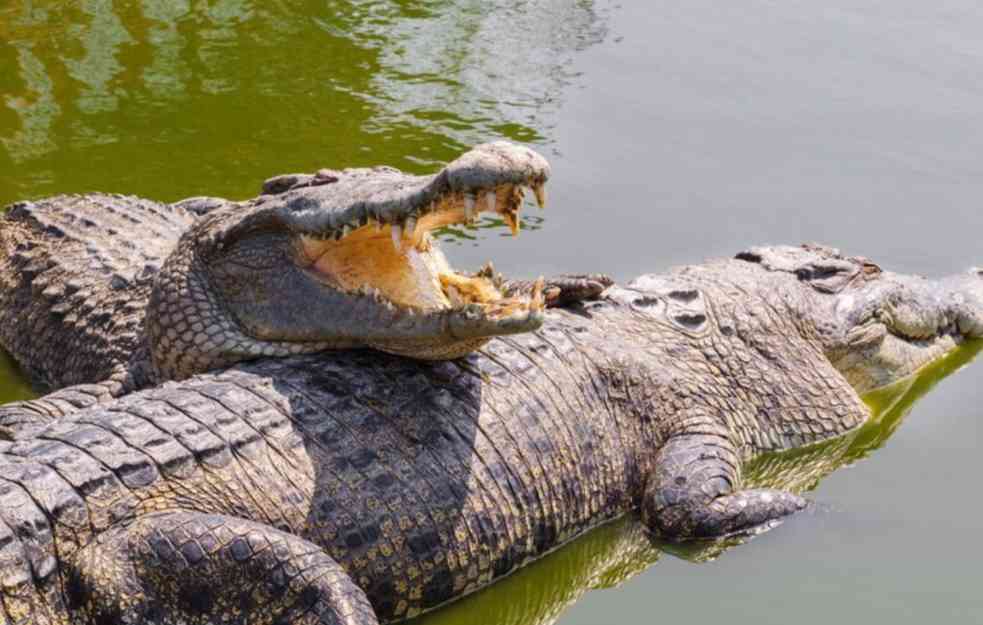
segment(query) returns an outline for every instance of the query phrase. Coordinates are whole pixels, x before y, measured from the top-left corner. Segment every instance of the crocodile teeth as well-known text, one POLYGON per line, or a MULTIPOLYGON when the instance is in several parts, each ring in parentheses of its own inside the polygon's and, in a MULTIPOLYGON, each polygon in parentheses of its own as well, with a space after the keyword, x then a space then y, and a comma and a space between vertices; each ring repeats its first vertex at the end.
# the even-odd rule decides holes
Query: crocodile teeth
POLYGON ((475 215, 475 197, 470 194, 466 194, 464 200, 464 214, 466 223, 470 223, 473 222, 475 215))
POLYGON ((541 182, 537 182, 532 185, 532 189, 534 193, 536 200, 537 204, 540 209, 545 209, 546 205, 546 198, 545 185, 541 182))
POLYGON ((457 288, 449 284, 445 289, 445 292, 453 308, 464 306, 467 302, 460 294, 457 288))
POLYGON ((392 240, 394 247, 397 251, 401 251, 402 227, 398 224, 392 224, 391 229, 391 234, 392 240))
POLYGON ((487 210, 495 212, 497 205, 497 197, 495 191, 487 191, 485 197, 487 210))
POLYGON ((545 301, 543 293, 543 290, 545 283, 544 277, 540 276, 534 283, 530 304, 531 309, 534 311, 542 311, 545 305, 545 301))
POLYGON ((349 224, 346 224, 342 226, 341 232, 341 236, 342 238, 346 237, 351 233, 353 229, 349 224))
POLYGON ((410 217, 406 220, 405 227, 405 231, 411 239, 415 237, 416 233, 417 219, 414 217, 410 217))
POLYGON ((513 236, 517 236, 520 230, 520 222, 518 213, 508 212, 503 214, 503 218, 509 226, 513 236))

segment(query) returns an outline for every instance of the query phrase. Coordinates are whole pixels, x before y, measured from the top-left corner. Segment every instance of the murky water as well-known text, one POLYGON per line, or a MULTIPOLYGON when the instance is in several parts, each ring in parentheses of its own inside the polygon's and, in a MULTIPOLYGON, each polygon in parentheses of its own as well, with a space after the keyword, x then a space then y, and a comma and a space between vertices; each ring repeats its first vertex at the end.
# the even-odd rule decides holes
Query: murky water
MULTIPOLYGON (((981 263, 983 176, 983 7, 969 0, 866 2, 851 0, 772 2, 762 0, 610 3, 579 0, 250 2, 246 0, 12 1, 0 4, 0 204, 61 192, 114 191, 168 200, 200 194, 248 197, 273 173, 382 163, 425 172, 474 143, 502 137, 530 143, 552 158, 551 209, 531 217, 518 240, 493 227, 459 231, 444 242, 455 264, 469 268, 491 257, 499 268, 516 276, 579 270, 602 270, 622 278, 767 242, 823 241, 900 270, 938 275, 981 263)), ((981 501, 977 477, 982 474, 980 364, 970 366, 912 403, 948 371, 973 356, 974 347, 892 394, 874 399, 880 418, 854 438, 815 452, 761 463, 758 480, 792 480, 801 488, 892 438, 868 460, 828 476, 809 495, 817 505, 775 531, 721 553, 663 551, 627 522, 603 528, 507 580, 429 617, 425 622, 602 624, 654 622, 803 623, 967 623, 983 621, 979 584, 981 501)), ((0 402, 30 396, 9 362, 0 356, 0 402)))

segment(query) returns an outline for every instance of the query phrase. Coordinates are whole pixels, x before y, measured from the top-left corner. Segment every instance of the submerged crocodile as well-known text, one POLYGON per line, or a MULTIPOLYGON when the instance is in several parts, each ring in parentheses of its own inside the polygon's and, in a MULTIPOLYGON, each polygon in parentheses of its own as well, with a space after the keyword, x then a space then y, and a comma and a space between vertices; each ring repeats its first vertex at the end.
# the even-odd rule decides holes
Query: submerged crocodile
MULTIPOLYGON (((641 277, 625 286, 610 286, 599 300, 538 312, 537 330, 493 338, 462 359, 426 362, 372 352, 333 352, 243 363, 80 410, 19 441, 0 444, 0 553, 4 616, 12 623, 372 623, 403 619, 474 591, 599 524, 637 509, 650 532, 667 539, 715 538, 767 528, 806 505, 801 497, 785 490, 745 487, 741 472, 748 461, 763 453, 807 446, 857 429, 869 416, 858 394, 911 374, 969 338, 983 335, 983 278, 978 271, 934 281, 886 272, 871 262, 818 246, 753 248, 735 257, 641 277)), ((182 241, 210 240, 202 224, 189 230, 182 241)), ((250 251, 270 241, 239 230, 250 251)), ((232 238, 224 248, 244 253, 232 238)))

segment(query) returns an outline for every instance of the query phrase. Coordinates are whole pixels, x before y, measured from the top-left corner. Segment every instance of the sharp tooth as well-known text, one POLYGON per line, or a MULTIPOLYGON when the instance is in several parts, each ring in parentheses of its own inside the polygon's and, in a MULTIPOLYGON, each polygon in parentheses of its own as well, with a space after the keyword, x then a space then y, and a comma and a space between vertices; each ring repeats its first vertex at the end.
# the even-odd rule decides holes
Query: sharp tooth
POLYGON ((384 227, 384 223, 380 220, 376 220, 375 222, 375 226, 376 232, 382 233, 384 227))
POLYGON ((475 215, 475 197, 470 194, 466 194, 464 200, 464 208, 465 222, 469 223, 473 222, 475 215))
POLYGON ((342 236, 341 234, 342 238, 343 238, 347 236, 351 233, 353 229, 349 224, 344 224, 346 225, 343 225, 341 230, 342 236))
POLYGON ((463 306, 466 302, 461 296, 457 288, 451 286, 447 286, 446 292, 448 299, 453 307, 458 307, 463 306))
POLYGON ((503 214, 504 219, 509 226, 513 236, 517 236, 519 232, 520 228, 520 224, 519 217, 517 213, 508 212, 503 214))
POLYGON ((494 212, 497 206, 497 195, 495 191, 487 191, 485 197, 487 210, 494 212))
POLYGON ((396 250, 401 251, 402 227, 398 224, 393 223, 391 229, 391 235, 393 244, 396 250))
POLYGON ((416 234, 417 218, 412 216, 407 219, 405 226, 405 231, 411 239, 415 239, 416 234))
POLYGON ((538 182, 533 184, 532 188, 538 205, 540 209, 544 209, 546 205, 546 197, 545 186, 543 182, 538 182))
POLYGON ((531 300, 531 307, 536 311, 541 311, 545 304, 543 293, 543 290, 545 283, 544 277, 540 276, 534 284, 531 300))

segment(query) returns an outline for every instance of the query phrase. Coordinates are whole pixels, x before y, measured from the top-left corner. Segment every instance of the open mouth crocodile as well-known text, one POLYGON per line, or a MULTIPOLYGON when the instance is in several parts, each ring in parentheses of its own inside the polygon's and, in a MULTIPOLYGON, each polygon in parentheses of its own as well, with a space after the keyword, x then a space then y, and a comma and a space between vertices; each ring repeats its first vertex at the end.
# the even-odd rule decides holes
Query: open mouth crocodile
MULTIPOLYGON (((375 623, 401 620, 472 592, 605 521, 637 510, 649 532, 666 539, 722 538, 768 528, 806 505, 797 492, 746 486, 741 475, 748 461, 764 453, 808 446, 853 431, 870 417, 858 394, 910 375, 966 340, 983 336, 983 276, 979 270, 936 280, 887 272, 868 260, 817 246, 752 248, 732 258, 693 265, 609 287, 600 299, 546 310, 540 329, 495 337, 464 358, 442 361, 412 360, 364 350, 259 360, 127 395, 41 424, 38 411, 17 424, 18 405, 0 408, 0 419, 19 440, 0 444, 0 559, 4 564, 0 607, 8 623, 375 623)), ((39 401, 70 403, 66 389, 39 401)))
POLYGON ((0 342, 40 386, 49 388, 108 381, 114 395, 248 359, 365 346, 422 359, 449 359, 466 354, 494 337, 539 328, 546 303, 586 288, 597 294, 605 285, 587 280, 509 282, 489 268, 472 275, 454 271, 431 236, 441 226, 470 223, 489 212, 518 233, 524 190, 543 206, 550 169, 546 160, 532 150, 503 141, 474 148, 432 176, 414 176, 382 167, 279 176, 266 181, 262 196, 242 202, 200 197, 168 205, 130 197, 105 195, 63 196, 13 205, 0 222, 0 342))

